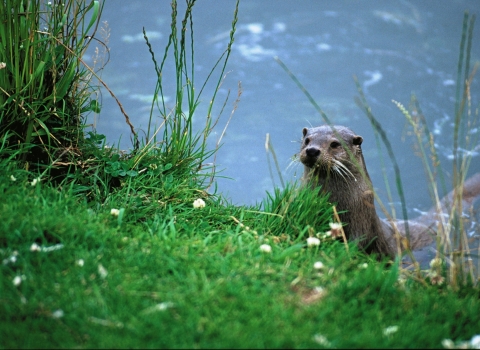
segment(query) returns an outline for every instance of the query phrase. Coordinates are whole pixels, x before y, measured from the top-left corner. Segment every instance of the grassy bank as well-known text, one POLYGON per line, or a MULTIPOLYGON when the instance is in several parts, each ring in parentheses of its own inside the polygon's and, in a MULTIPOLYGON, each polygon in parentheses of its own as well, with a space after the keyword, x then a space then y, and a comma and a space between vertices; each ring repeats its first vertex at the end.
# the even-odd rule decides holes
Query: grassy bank
MULTIPOLYGON (((206 197, 204 208, 193 208, 194 197, 188 195, 165 206, 153 204, 152 214, 141 221, 133 219, 129 208, 103 206, 96 210, 84 200, 79 200, 67 189, 60 191, 40 182, 34 185, 24 174, 7 172, 4 167, 1 173, 0 250, 2 261, 0 315, 2 347, 253 347, 439 347, 444 339, 467 340, 477 333, 480 315, 479 290, 469 287, 453 290, 447 286, 423 284, 401 273, 395 264, 389 267, 357 252, 352 245, 348 251, 341 242, 322 241, 319 246, 308 246, 306 237, 271 234, 272 228, 256 208, 234 207, 206 197), (273 248, 270 253, 261 251, 263 243, 273 248), (111 209, 120 209, 121 216, 117 216, 111 209)), ((304 201, 312 200, 311 193, 303 194, 304 201)))
MULTIPOLYGON (((80 78, 94 79, 80 59, 85 47, 67 50, 71 43, 45 40, 57 36, 64 37, 56 22, 83 14, 89 31, 100 18, 101 6, 95 1, 90 5, 78 0, 65 9, 53 7, 47 11, 72 11, 68 13, 52 13, 49 31, 34 38, 37 49, 48 43, 43 53, 60 52, 66 56, 64 68, 47 67, 53 73, 73 72, 64 79, 54 80, 68 87, 40 90, 33 106, 22 88, 15 87, 3 92, 0 146, 0 348, 90 348, 145 347, 196 348, 413 347, 462 346, 480 332, 480 291, 473 280, 449 284, 445 263, 435 262, 429 270, 413 272, 403 269, 399 261, 380 261, 357 250, 355 244, 332 239, 327 233, 334 218, 329 198, 291 184, 266 196, 264 202, 254 206, 233 206, 209 187, 215 174, 214 151, 205 147, 216 122, 211 113, 217 91, 223 79, 236 28, 238 5, 234 10, 231 33, 224 53, 212 69, 214 91, 202 131, 193 130, 192 119, 204 88, 195 90, 192 9, 195 1, 188 1, 183 17, 178 20, 176 3, 172 1, 172 32, 159 60, 145 33, 146 48, 151 54, 158 80, 152 105, 152 119, 144 140, 139 138, 132 125, 133 150, 130 155, 105 145, 103 136, 92 133, 85 135, 78 128, 86 113, 100 109, 80 78), (163 99, 162 72, 168 59, 173 59, 176 79, 175 101, 168 106, 163 99), (32 112, 23 106, 41 107, 41 100, 52 105, 32 112), (72 117, 57 125, 58 114, 72 117), (159 114, 158 126, 153 120, 159 114)), ((29 64, 35 64, 33 79, 40 77, 44 65, 25 56, 25 72, 31 71, 29 64)), ((0 78, 15 82, 14 62, 7 61, 0 78)), ((16 56, 1 53, 0 60, 16 56)), ((18 40, 26 40, 27 27, 18 40)), ((24 14, 19 8, 8 15, 24 14)), ((18 3, 5 1, 7 7, 18 3)), ((81 20, 72 22, 82 28, 81 20)))

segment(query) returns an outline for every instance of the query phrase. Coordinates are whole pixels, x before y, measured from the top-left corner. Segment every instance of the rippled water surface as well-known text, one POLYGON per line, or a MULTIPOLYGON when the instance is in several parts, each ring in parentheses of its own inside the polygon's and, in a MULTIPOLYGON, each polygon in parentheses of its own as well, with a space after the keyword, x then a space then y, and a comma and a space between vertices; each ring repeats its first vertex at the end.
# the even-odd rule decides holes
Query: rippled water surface
MULTIPOLYGON (((218 190, 237 204, 252 204, 265 198, 265 192, 280 184, 277 174, 270 176, 265 148, 265 136, 269 133, 285 180, 292 181, 299 178, 303 170, 297 162, 289 167, 292 156, 298 151, 302 127, 322 125, 322 119, 305 96, 274 59, 277 55, 300 80, 334 123, 350 127, 364 138, 363 149, 370 175, 382 199, 386 200, 386 191, 381 170, 381 157, 376 145, 372 127, 360 108, 355 105, 354 98, 357 94, 353 76, 357 76, 365 92, 374 114, 386 131, 400 166, 410 215, 430 207, 431 203, 421 162, 416 155, 405 119, 391 99, 408 106, 412 92, 417 96, 430 128, 434 131, 443 169, 450 175, 453 134, 452 129, 458 55, 464 10, 475 11, 479 2, 466 0, 412 1, 266 1, 241 1, 236 37, 227 70, 228 74, 223 84, 214 110, 217 114, 229 90, 231 96, 214 138, 218 137, 233 107, 239 81, 243 91, 239 105, 228 128, 217 158, 218 167, 224 170, 219 174, 232 179, 218 178, 218 190)), ((128 1, 106 1, 103 17, 109 28, 110 61, 102 72, 104 80, 120 99, 136 128, 146 130, 156 78, 151 59, 141 33, 144 26, 158 57, 162 57, 169 33, 170 21, 170 6, 167 1, 132 0, 128 1)), ((198 1, 193 12, 195 43, 195 64, 197 88, 199 89, 210 69, 226 47, 235 4, 233 0, 198 1)), ((108 94, 104 92, 102 113, 96 123, 98 132, 106 134, 110 143, 116 143, 121 134, 120 147, 130 149, 129 130, 120 111, 108 94)), ((203 121, 212 91, 206 88, 196 118, 199 127, 203 121)), ((173 74, 165 71, 166 102, 173 104, 173 74)), ((472 61, 480 59, 480 23, 474 31, 472 61)), ((478 107, 479 78, 475 78, 472 88, 472 106, 478 107)), ((472 160, 471 174, 480 170, 478 148, 472 160)), ((387 177, 393 185, 394 174, 385 152, 387 177)), ((183 3, 178 13, 183 16, 183 3)))

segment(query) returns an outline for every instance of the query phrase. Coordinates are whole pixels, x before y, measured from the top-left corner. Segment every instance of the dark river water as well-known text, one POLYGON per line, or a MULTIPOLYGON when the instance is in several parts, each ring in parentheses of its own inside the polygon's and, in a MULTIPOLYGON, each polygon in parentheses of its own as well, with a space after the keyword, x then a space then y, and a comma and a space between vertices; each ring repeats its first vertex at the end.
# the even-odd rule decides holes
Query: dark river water
MULTIPOLYGON (((405 118, 391 100, 396 100, 408 107, 412 92, 416 95, 429 126, 433 130, 442 168, 448 181, 452 173, 452 147, 457 65, 464 12, 476 13, 480 2, 471 0, 403 1, 307 1, 245 0, 240 3, 236 37, 227 69, 228 74, 220 90, 214 115, 218 114, 228 91, 232 94, 210 144, 215 144, 232 110, 239 81, 243 91, 240 102, 226 133, 216 159, 218 169, 223 169, 217 181, 218 191, 237 204, 253 204, 260 201, 280 183, 277 173, 270 177, 264 139, 269 134, 285 181, 298 180, 303 171, 299 163, 290 163, 299 148, 302 128, 323 124, 321 117, 302 92, 273 58, 279 57, 300 80, 333 123, 348 126, 364 138, 363 149, 370 175, 382 201, 387 202, 386 191, 382 173, 381 153, 385 161, 387 178, 394 187, 394 172, 386 154, 378 151, 372 127, 363 112, 354 102, 354 96, 358 95, 353 76, 357 76, 375 116, 386 131, 400 167, 409 215, 414 217, 418 210, 427 210, 431 205, 427 181, 405 118)), ((108 23, 110 60, 102 72, 102 77, 119 99, 138 130, 146 130, 149 118, 150 105, 156 82, 154 67, 142 34, 142 26, 146 29, 158 59, 162 58, 170 30, 171 10, 169 1, 131 0, 129 1, 105 1, 103 20, 108 23)), ((197 91, 226 46, 235 6, 233 0, 197 1, 193 11, 195 42, 195 68, 197 91)), ((108 143, 118 145, 123 149, 131 148, 129 129, 113 99, 104 90, 102 114, 90 118, 99 133, 107 134, 108 143)), ((206 88, 195 116, 195 123, 200 127, 203 123, 213 89, 206 88)), ((478 132, 472 127, 471 134, 477 148, 472 154, 470 173, 480 172, 478 132)), ((480 60, 480 22, 475 27, 471 54, 472 62, 480 60)), ((472 83, 472 114, 478 113, 480 84, 478 76, 472 83)), ((174 100, 173 74, 165 72, 166 102, 172 104, 174 100)), ((183 16, 184 3, 179 4, 179 18, 183 16)), ((394 202, 398 205, 397 191, 393 188, 394 202)))

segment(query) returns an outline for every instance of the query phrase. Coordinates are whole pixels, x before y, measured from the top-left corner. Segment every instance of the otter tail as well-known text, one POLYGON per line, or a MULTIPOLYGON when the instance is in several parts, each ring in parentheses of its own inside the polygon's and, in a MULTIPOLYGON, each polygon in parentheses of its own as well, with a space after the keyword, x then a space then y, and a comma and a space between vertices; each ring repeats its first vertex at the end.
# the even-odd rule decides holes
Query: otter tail
MULTIPOLYGON (((440 209, 435 205, 428 211, 415 218, 408 221, 409 228, 410 244, 411 249, 418 249, 430 244, 434 241, 439 225, 443 220, 444 224, 449 222, 449 216, 455 203, 456 190, 453 190, 440 201, 440 209)), ((480 173, 477 173, 464 182, 461 200, 462 217, 471 218, 473 206, 480 197, 480 173)), ((398 230, 403 237, 407 236, 403 220, 396 220, 395 222, 398 230)), ((392 226, 385 219, 385 225, 392 226)), ((390 244, 394 244, 393 237, 390 240, 390 244)))
MULTIPOLYGON (((448 220, 448 215, 452 212, 452 208, 455 204, 455 200, 456 190, 453 190, 443 198, 440 202, 441 213, 438 212, 437 206, 433 206, 429 211, 421 215, 417 218, 414 221, 430 226, 438 224, 439 215, 443 215, 448 220)), ((462 216, 469 216, 469 215, 474 204, 480 197, 480 173, 477 173, 465 181, 463 187, 463 191, 461 197, 461 202, 462 216)))

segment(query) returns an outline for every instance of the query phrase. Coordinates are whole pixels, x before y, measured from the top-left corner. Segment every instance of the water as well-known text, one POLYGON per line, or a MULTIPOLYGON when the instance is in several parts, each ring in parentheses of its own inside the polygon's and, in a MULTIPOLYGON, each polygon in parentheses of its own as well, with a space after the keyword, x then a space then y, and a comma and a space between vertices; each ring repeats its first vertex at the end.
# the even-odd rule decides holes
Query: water
MULTIPOLYGON (((218 191, 237 204, 253 204, 260 201, 280 183, 277 174, 272 181, 269 171, 264 137, 269 133, 285 179, 292 182, 301 176, 302 168, 298 163, 288 167, 294 154, 298 151, 302 127, 324 124, 320 116, 302 93, 272 57, 278 56, 300 80, 334 123, 347 126, 364 138, 363 149, 370 175, 382 201, 387 202, 380 158, 369 121, 353 101, 357 93, 353 78, 355 74, 361 83, 373 112, 386 131, 399 164, 410 216, 414 216, 418 210, 427 210, 432 204, 421 162, 416 153, 404 117, 391 101, 396 100, 408 106, 412 92, 417 96, 430 128, 436 132, 436 143, 446 175, 451 175, 452 130, 457 62, 464 10, 474 12, 479 2, 465 0, 428 2, 386 1, 312 1, 290 2, 268 1, 241 1, 237 33, 228 67, 229 72, 222 86, 215 110, 217 114, 229 89, 231 96, 214 138, 219 136, 233 106, 240 80, 243 92, 240 103, 228 128, 217 156, 217 168, 224 169, 219 175, 232 179, 217 178, 218 191)), ((170 23, 170 5, 167 1, 131 0, 127 2, 106 1, 103 16, 109 27, 110 61, 102 72, 102 77, 119 99, 137 129, 146 130, 156 78, 151 59, 141 33, 145 26, 159 60, 167 43, 170 23)), ((193 13, 196 52, 196 80, 199 88, 216 60, 226 47, 235 5, 234 1, 217 0, 196 3, 193 13)), ((118 143, 124 149, 131 148, 128 126, 113 99, 103 91, 103 109, 98 120, 94 120, 98 132, 106 134, 110 143, 118 143)), ((199 126, 204 116, 212 91, 206 90, 196 116, 199 126)), ((472 61, 480 59, 480 32, 478 24, 474 31, 472 61)), ((479 100, 479 77, 472 84, 472 105, 477 108, 479 100)), ((393 188, 394 172, 384 152, 388 180, 393 188)), ((479 155, 474 153, 470 174, 480 171, 479 155)), ((171 87, 166 96, 172 102, 171 87)), ((183 16, 183 2, 178 13, 183 16)), ((165 73, 164 81, 168 82, 169 74, 165 73)), ((393 197, 398 209, 398 196, 393 197)))

